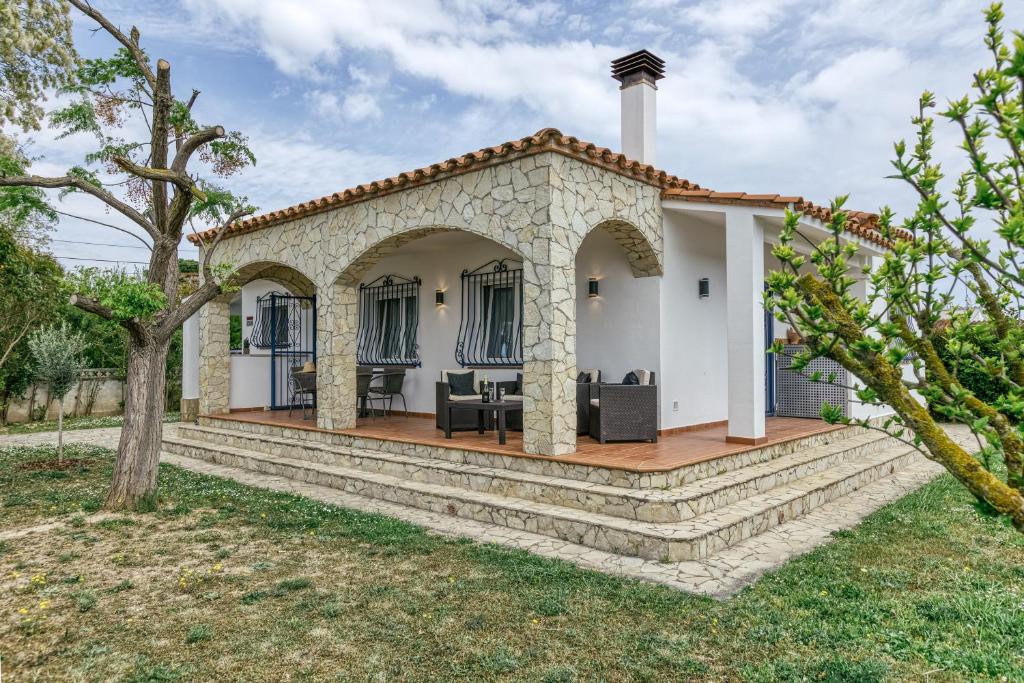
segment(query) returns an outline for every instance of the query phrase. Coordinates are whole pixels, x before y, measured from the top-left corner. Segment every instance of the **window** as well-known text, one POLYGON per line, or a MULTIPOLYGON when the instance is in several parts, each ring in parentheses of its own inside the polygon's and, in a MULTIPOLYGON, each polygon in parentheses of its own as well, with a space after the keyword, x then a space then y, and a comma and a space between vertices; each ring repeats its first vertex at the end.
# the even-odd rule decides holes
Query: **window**
POLYGON ((386 275, 360 286, 359 315, 359 330, 357 344, 357 362, 362 365, 415 367, 420 365, 417 340, 418 326, 418 296, 420 280, 417 276, 411 279, 396 275, 386 275))
POLYGON ((456 359, 463 367, 518 367, 522 365, 522 314, 523 308, 522 269, 513 267, 521 264, 504 260, 494 260, 472 271, 464 271, 461 276, 462 288, 461 317, 459 335, 456 351, 456 359))
POLYGON ((250 346, 254 348, 263 349, 275 348, 280 349, 288 348, 291 344, 289 331, 293 326, 290 319, 294 317, 289 303, 294 297, 284 296, 277 292, 271 292, 257 299, 257 310, 252 333, 250 337, 250 346))
POLYGON ((487 357, 492 358, 502 358, 511 356, 514 342, 515 308, 515 291, 512 286, 498 286, 484 285, 485 313, 485 324, 487 335, 487 357))

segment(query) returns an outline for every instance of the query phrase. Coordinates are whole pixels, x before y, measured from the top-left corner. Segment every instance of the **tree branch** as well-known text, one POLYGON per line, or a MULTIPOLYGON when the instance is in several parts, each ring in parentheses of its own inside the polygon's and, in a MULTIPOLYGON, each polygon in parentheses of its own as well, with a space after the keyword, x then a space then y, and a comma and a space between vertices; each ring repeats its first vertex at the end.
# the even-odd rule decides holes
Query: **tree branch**
POLYGON ((122 232, 133 237, 142 243, 148 249, 152 252, 152 245, 136 234, 128 230, 112 224, 54 209, 55 213, 80 220, 96 224, 122 232))
POLYGON ((156 334, 159 339, 169 338, 187 319, 193 315, 205 304, 220 292, 220 284, 215 279, 210 265, 214 250, 233 223, 252 212, 251 208, 239 208, 234 211, 217 231, 216 235, 210 245, 205 251, 202 266, 203 284, 162 321, 156 334))
POLYGON ((96 315, 107 320, 115 321, 131 333, 137 336, 145 336, 145 329, 144 325, 134 318, 129 320, 120 320, 115 318, 112 310, 95 300, 78 294, 72 294, 69 299, 70 304, 82 310, 96 315))
POLYGON ((219 138, 225 136, 225 129, 221 126, 213 126, 201 130, 183 141, 179 147, 171 164, 171 169, 176 172, 183 173, 192 154, 201 146, 219 138))
POLYGON ((97 301, 93 299, 76 294, 72 294, 69 299, 69 303, 84 311, 92 313, 101 317, 107 320, 114 320, 113 312, 108 308, 97 301))
POLYGON ((93 8, 87 0, 68 0, 70 4, 95 21, 109 34, 126 48, 145 77, 151 88, 156 88, 156 78, 151 69, 145 54, 138 43, 139 34, 136 28, 132 27, 131 38, 123 33, 99 11, 93 8))
MULTIPOLYGON (((160 58, 157 62, 157 76, 153 108, 153 123, 151 137, 151 165, 156 169, 165 169, 167 165, 168 149, 169 119, 172 101, 170 81, 170 63, 160 58)), ((152 190, 152 201, 154 221, 161 229, 165 225, 167 209, 167 190, 165 181, 154 180, 152 190)))
POLYGON ((163 168, 138 165, 125 157, 114 157, 113 162, 126 173, 158 183, 170 182, 186 191, 190 192, 194 186, 192 179, 186 174, 163 168))
POLYGON ((92 195, 131 220, 144 229, 154 240, 159 238, 160 234, 154 225, 138 211, 129 205, 121 201, 105 190, 90 183, 82 178, 74 176, 53 177, 32 176, 0 176, 0 187, 26 186, 50 189, 67 188, 74 188, 92 195))

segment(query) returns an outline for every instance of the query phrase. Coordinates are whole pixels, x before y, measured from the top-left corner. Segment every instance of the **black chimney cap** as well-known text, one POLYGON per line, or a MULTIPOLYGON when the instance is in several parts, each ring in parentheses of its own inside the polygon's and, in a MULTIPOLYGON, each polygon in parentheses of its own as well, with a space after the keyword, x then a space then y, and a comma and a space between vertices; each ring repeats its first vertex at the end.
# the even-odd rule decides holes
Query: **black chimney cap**
POLYGON ((665 61, 645 49, 630 54, 612 61, 612 77, 625 85, 629 85, 639 80, 648 80, 653 84, 657 80, 664 78, 665 61))

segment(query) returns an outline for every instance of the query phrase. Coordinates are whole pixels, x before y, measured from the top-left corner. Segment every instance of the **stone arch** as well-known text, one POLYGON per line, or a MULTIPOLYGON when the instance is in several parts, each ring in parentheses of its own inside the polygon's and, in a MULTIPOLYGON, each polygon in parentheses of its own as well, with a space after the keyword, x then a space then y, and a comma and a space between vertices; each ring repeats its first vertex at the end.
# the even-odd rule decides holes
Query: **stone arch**
POLYGON ((353 256, 347 265, 342 269, 337 278, 338 283, 357 286, 364 276, 376 263, 395 252, 404 245, 425 237, 436 234, 458 232, 483 239, 513 252, 518 259, 525 261, 521 252, 491 235, 462 227, 446 226, 429 226, 415 228, 391 234, 365 248, 358 254, 353 256))
MULTIPOLYGON (((635 225, 625 220, 615 218, 603 221, 594 225, 583 238, 595 230, 602 229, 612 236, 624 251, 633 273, 634 277, 642 277, 659 276, 663 274, 663 267, 659 253, 644 233, 635 225)), ((583 239, 576 249, 577 254, 583 239)))
MULTIPOLYGON (((260 260, 248 263, 236 269, 231 278, 231 282, 235 287, 239 287, 252 281, 260 279, 265 279, 277 283, 296 296, 311 297, 315 295, 316 289, 314 281, 309 277, 294 267, 279 262, 266 260, 260 260)), ((218 300, 229 303, 236 294, 236 290, 219 295, 218 300)))

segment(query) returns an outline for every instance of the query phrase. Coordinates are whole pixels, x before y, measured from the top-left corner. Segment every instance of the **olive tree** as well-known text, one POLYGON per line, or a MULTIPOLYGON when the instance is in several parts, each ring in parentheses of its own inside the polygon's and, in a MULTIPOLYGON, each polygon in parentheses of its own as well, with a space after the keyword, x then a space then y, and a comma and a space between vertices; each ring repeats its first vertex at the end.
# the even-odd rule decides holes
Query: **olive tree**
MULTIPOLYGON (((938 116, 958 130, 967 170, 947 179, 935 155, 935 97, 925 92, 913 122, 917 132, 913 143, 895 143, 894 174, 917 196, 916 210, 898 223, 891 209, 883 208, 873 223, 888 242, 888 252, 856 273, 853 258, 858 248, 843 237, 850 215, 843 210, 844 198, 834 201, 830 220, 831 236, 803 255, 796 249, 800 216, 788 213, 776 254, 783 268, 770 274, 765 305, 803 334, 809 349, 794 360, 796 369, 805 369, 812 356, 831 357, 860 381, 856 388, 860 402, 890 406, 896 414, 882 423, 858 421, 911 443, 957 478, 987 509, 1008 518, 1018 530, 1024 531, 1024 323, 1021 319, 1024 272, 1024 35, 1015 31, 1008 41, 1002 29, 1003 9, 998 2, 988 7, 985 42, 993 61, 974 75, 972 94, 948 103, 938 116), (935 417, 967 425, 975 437, 976 448, 964 449, 944 429, 935 417), (998 389, 983 397, 971 389, 964 376, 983 372, 998 389), (851 293, 858 278, 867 279, 867 300, 851 293), (987 343, 978 344, 979 332, 987 343)), ((825 405, 822 416, 833 422, 852 422, 832 406, 825 405)), ((836 381, 811 373, 814 381, 836 381)))
MULTIPOLYGON (((159 453, 165 404, 166 362, 171 340, 183 322, 219 293, 230 268, 216 270, 210 265, 213 252, 226 227, 254 210, 246 202, 212 183, 209 177, 230 175, 255 161, 244 136, 218 125, 201 125, 194 117, 200 92, 188 89, 180 98, 172 86, 171 64, 163 59, 151 59, 141 45, 139 29, 132 27, 126 34, 86 0, 67 1, 120 47, 111 58, 78 61, 63 90, 71 103, 49 114, 48 124, 65 135, 83 134, 94 137, 97 146, 79 165, 56 177, 11 173, 0 167, 0 188, 55 189, 89 196, 122 218, 131 229, 111 224, 107 226, 134 235, 151 250, 143 278, 124 277, 71 295, 71 303, 83 311, 118 323, 127 334, 124 422, 106 507, 115 509, 151 504, 156 493, 159 453), (193 223, 218 226, 200 265, 203 283, 185 298, 179 288, 178 247, 186 230, 194 229, 193 223), (141 140, 121 137, 123 130, 146 130, 141 140)), ((23 63, 29 74, 46 74, 32 68, 39 60, 23 63)), ((32 12, 20 14, 22 22, 32 22, 32 12)), ((20 25, 23 34, 32 34, 31 25, 20 25)), ((44 66, 58 59, 43 56, 44 66)))
POLYGON ((52 326, 38 329, 29 336, 28 344, 33 356, 36 377, 46 385, 49 400, 58 400, 58 463, 63 459, 63 421, 65 397, 78 380, 83 366, 83 352, 85 341, 81 335, 70 330, 66 323, 62 322, 60 326, 52 326))

